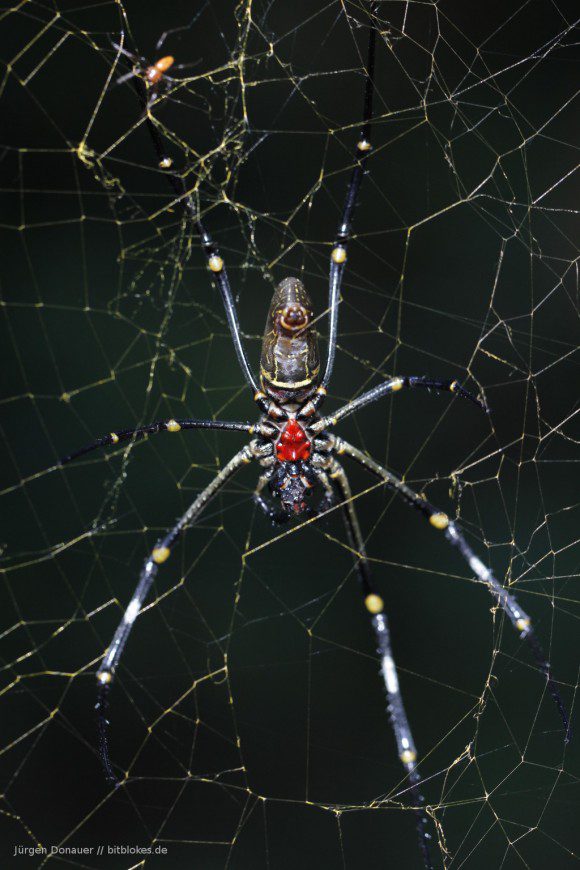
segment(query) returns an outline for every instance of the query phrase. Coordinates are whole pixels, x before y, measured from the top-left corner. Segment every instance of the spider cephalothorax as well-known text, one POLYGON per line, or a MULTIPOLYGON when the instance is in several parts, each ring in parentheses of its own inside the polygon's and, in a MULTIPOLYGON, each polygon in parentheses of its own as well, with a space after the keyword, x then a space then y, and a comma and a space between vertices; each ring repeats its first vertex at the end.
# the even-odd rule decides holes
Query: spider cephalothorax
MULTIPOLYGON (((511 593, 478 558, 458 526, 443 512, 363 451, 333 434, 332 430, 341 419, 386 396, 414 387, 441 391, 464 397, 486 410, 485 402, 467 392, 456 380, 414 376, 387 377, 371 389, 324 417, 319 414, 332 374, 336 348, 339 301, 354 211, 370 147, 377 5, 371 4, 362 129, 354 153, 353 168, 335 241, 330 253, 328 353, 322 373, 312 305, 303 283, 297 278, 285 278, 276 288, 269 311, 262 348, 259 384, 244 350, 234 299, 223 260, 178 175, 169 175, 174 191, 185 203, 199 236, 206 261, 223 301, 235 351, 244 378, 262 414, 256 424, 208 419, 163 420, 144 426, 112 432, 66 458, 63 463, 102 446, 116 445, 162 431, 177 432, 187 429, 240 431, 253 435, 250 443, 239 449, 201 491, 171 530, 153 547, 142 568, 138 584, 97 671, 100 751, 107 778, 115 780, 107 743, 108 694, 133 625, 140 612, 160 566, 167 561, 176 542, 240 468, 255 460, 263 467, 254 496, 259 507, 274 520, 280 518, 260 494, 267 487, 273 497, 281 501, 285 521, 308 510, 306 498, 316 483, 325 494, 317 510, 309 509, 310 516, 335 505, 341 510, 365 608, 370 618, 398 754, 405 769, 416 814, 419 844, 426 869, 431 867, 429 823, 424 810, 417 751, 402 700, 383 600, 373 580, 346 472, 340 463, 343 456, 353 461, 417 511, 462 556, 476 580, 485 585, 522 640, 526 640, 559 711, 568 738, 568 715, 528 616, 511 593)), ((148 126, 159 156, 164 150, 156 125, 148 126)))
POLYGON ((276 457, 281 462, 294 462, 302 460, 309 460, 311 453, 311 439, 309 439, 304 426, 293 417, 284 425, 276 444, 276 457))

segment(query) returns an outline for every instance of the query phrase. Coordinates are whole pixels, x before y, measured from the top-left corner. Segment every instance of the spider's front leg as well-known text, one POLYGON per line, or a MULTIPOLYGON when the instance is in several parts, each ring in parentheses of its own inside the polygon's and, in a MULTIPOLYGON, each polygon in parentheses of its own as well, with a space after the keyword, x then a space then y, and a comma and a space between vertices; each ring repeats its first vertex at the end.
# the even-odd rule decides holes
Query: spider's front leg
POLYGON ((250 446, 246 445, 232 458, 197 497, 176 524, 154 548, 144 564, 135 590, 97 672, 99 691, 96 707, 99 733, 99 749, 103 766, 107 779, 111 782, 117 782, 110 759, 108 744, 108 707, 110 691, 120 659, 136 619, 142 608, 160 566, 167 561, 176 542, 183 531, 194 523, 207 505, 218 493, 237 470, 255 458, 255 454, 250 446))

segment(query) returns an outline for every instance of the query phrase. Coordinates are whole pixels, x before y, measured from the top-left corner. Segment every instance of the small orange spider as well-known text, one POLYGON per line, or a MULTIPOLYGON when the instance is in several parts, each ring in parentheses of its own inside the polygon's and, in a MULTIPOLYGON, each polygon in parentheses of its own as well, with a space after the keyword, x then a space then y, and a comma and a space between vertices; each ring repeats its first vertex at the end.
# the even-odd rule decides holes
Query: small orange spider
POLYGON ((175 65, 175 58, 171 55, 162 56, 152 64, 143 58, 129 51, 119 44, 112 42, 113 47, 118 53, 123 55, 131 61, 132 69, 117 79, 115 84, 120 85, 135 77, 141 78, 152 90, 150 102, 154 101, 158 94, 158 86, 165 82, 175 82, 179 80, 166 75, 173 66, 175 70, 195 66, 197 62, 175 65))

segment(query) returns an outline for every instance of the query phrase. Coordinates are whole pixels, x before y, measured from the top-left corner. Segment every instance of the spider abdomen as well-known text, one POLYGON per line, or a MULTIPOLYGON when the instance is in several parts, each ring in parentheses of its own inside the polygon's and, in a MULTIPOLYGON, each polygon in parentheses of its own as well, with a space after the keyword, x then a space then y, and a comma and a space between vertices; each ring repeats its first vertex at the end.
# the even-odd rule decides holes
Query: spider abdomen
POLYGON ((262 348, 261 363, 261 375, 264 388, 270 393, 281 399, 289 393, 299 400, 306 394, 311 393, 319 374, 319 359, 317 335, 313 322, 313 313, 311 300, 302 282, 295 278, 286 278, 276 287, 268 315, 262 348))

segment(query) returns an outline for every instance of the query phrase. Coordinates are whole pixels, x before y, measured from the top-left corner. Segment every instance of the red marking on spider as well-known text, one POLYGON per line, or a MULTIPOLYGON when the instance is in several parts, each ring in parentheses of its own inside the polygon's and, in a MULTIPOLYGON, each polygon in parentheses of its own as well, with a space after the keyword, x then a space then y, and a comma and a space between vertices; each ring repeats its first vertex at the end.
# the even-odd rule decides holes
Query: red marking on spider
POLYGON ((310 446, 310 442, 303 428, 296 420, 292 419, 287 423, 282 431, 276 447, 278 461, 294 462, 300 460, 307 460, 310 456, 311 451, 310 446))

